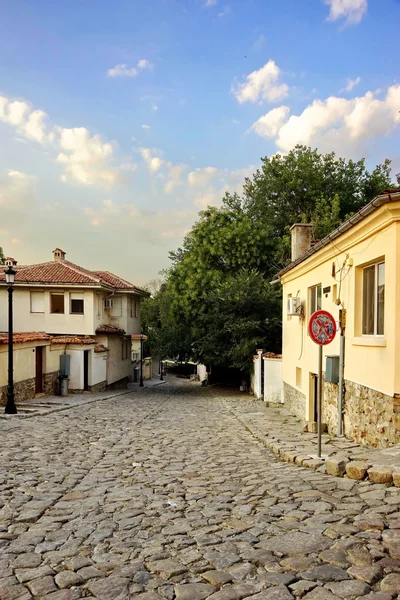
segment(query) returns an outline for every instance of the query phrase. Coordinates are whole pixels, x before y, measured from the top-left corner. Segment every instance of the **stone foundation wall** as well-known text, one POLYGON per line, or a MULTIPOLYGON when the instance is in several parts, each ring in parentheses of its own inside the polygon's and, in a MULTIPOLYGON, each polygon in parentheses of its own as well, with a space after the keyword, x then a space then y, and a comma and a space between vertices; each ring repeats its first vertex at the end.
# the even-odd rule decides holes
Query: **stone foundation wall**
POLYGON ((344 422, 344 432, 346 436, 352 438, 357 442, 379 448, 383 448, 400 443, 400 398, 389 396, 356 383, 345 380, 344 422))
MULTIPOLYGON (((14 384, 15 403, 19 403, 35 398, 35 378, 31 378, 14 384)), ((7 386, 2 386, 0 389, 0 405, 5 406, 7 398, 7 386)))
POLYGON ((44 394, 49 395, 59 395, 59 371, 55 371, 57 372, 47 373, 43 375, 43 390, 44 394))
POLYGON ((107 386, 106 381, 103 381, 88 387, 91 393, 98 393, 106 390, 107 388, 107 386))
POLYGON ((306 396, 285 382, 283 382, 284 390, 284 405, 286 409, 293 414, 304 420, 306 417, 306 396))
POLYGON ((322 420, 327 426, 328 432, 331 434, 337 435, 337 430, 338 416, 337 411, 338 389, 338 385, 333 383, 327 382, 325 380, 325 372, 323 375, 323 399, 322 416, 322 420))
POLYGON ((128 377, 125 377, 121 379, 117 381, 116 381, 109 385, 107 385, 106 389, 110 390, 123 389, 127 388, 128 382, 128 377))

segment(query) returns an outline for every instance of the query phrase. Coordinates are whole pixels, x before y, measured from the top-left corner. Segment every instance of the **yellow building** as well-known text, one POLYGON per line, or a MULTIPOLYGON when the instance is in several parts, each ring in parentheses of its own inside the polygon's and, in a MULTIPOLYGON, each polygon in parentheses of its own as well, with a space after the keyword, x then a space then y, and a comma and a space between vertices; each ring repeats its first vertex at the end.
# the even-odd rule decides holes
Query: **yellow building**
POLYGON ((400 442, 400 191, 393 190, 381 194, 326 237, 311 246, 311 225, 297 224, 292 227, 292 262, 279 273, 283 289, 283 356, 282 373, 285 405, 292 412, 308 422, 316 421, 316 395, 318 387, 318 346, 311 340, 308 330, 309 317, 318 309, 329 311, 337 322, 338 332, 333 342, 323 348, 323 402, 322 419, 332 434, 338 432, 338 403, 342 402, 342 423, 344 435, 359 442, 382 448, 400 442), (339 319, 341 313, 345 318, 342 345, 339 319), (340 399, 340 373, 343 377, 343 393, 340 399))

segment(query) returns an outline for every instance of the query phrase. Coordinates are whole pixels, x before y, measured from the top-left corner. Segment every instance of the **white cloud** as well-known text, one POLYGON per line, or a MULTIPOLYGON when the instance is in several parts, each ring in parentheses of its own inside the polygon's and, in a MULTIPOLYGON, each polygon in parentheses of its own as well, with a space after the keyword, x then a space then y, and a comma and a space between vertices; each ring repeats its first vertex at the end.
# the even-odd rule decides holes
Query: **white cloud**
POLYGON ((138 61, 137 66, 139 69, 143 70, 145 69, 152 70, 154 65, 147 59, 142 59, 138 61))
POLYGON ((221 18, 222 18, 229 15, 232 11, 231 7, 229 5, 225 5, 221 12, 219 14, 218 12, 218 17, 221 18))
POLYGON ((108 185, 115 182, 118 178, 118 173, 112 165, 114 158, 114 148, 112 143, 103 141, 100 135, 92 135, 85 127, 73 128, 65 128, 54 125, 50 127, 46 124, 47 114, 41 110, 34 110, 28 102, 20 101, 12 101, 5 97, 0 97, 0 120, 16 128, 18 134, 54 149, 57 153, 56 162, 64 166, 64 173, 61 181, 72 181, 76 183, 87 185, 108 185))
POLYGON ((150 149, 152 148, 141 148, 140 151, 141 155, 147 166, 150 171, 154 173, 158 171, 163 167, 166 162, 160 155, 162 155, 162 151, 156 148, 150 149))
POLYGON ((354 79, 349 78, 347 79, 347 83, 345 87, 339 91, 342 92, 349 92, 353 90, 361 81, 361 77, 358 77, 354 79))
POLYGON ((72 181, 85 185, 108 185, 116 182, 118 176, 117 172, 110 164, 113 157, 114 146, 109 142, 104 142, 99 135, 92 136, 88 130, 82 126, 78 128, 57 128, 59 149, 63 150, 58 154, 56 161, 64 166, 65 173, 62 177, 63 182, 72 181))
POLYGON ((331 7, 328 20, 333 21, 340 19, 345 19, 345 24, 347 25, 359 23, 367 11, 368 5, 367 0, 324 0, 324 3, 331 7))
POLYGON ((281 106, 270 111, 261 117, 252 125, 251 129, 255 132, 262 137, 273 137, 278 134, 280 129, 286 121, 290 111, 289 107, 285 106, 281 106))
POLYGON ((288 85, 280 82, 281 71, 273 60, 269 60, 265 65, 258 70, 254 71, 247 76, 244 83, 239 84, 235 81, 232 87, 232 91, 237 99, 241 104, 247 101, 255 103, 259 101, 260 105, 263 101, 274 102, 282 99, 288 95, 289 91, 288 85))
POLYGON ((254 124, 252 128, 260 135, 264 137, 275 138, 277 147, 284 151, 289 151, 297 144, 314 145, 323 150, 335 150, 350 152, 355 149, 361 149, 368 150, 370 140, 383 135, 390 135, 400 123, 399 107, 400 103, 400 84, 391 86, 382 100, 378 98, 376 93, 369 91, 364 96, 351 99, 331 96, 325 100, 315 100, 299 115, 288 116, 287 107, 281 107, 282 111, 280 115, 272 110, 254 124), (260 123, 262 119, 269 124, 264 129, 260 123), (285 112, 285 121, 278 122, 285 112))
POLYGON ((264 47, 266 40, 266 38, 264 34, 261 34, 253 44, 253 49, 258 50, 259 50, 264 47))
POLYGON ((142 129, 147 130, 151 129, 151 126, 146 124, 142 124, 141 127, 142 129))
POLYGON ((107 73, 108 77, 136 77, 140 70, 152 70, 154 65, 147 59, 140 59, 137 63, 137 65, 129 67, 127 64, 123 63, 118 64, 108 70, 107 73))
POLYGON ((135 67, 129 67, 125 64, 117 64, 117 65, 107 71, 107 75, 110 77, 133 77, 137 76, 138 72, 137 68, 135 67))
POLYGON ((158 111, 158 105, 156 104, 152 104, 152 110, 154 111, 158 111))
POLYGON ((217 4, 217 0, 206 0, 206 3, 205 1, 204 7, 211 7, 216 5, 217 4))
POLYGON ((6 174, 0 175, 0 206, 11 209, 22 208, 24 209, 35 203, 36 197, 36 186, 37 180, 35 176, 32 176, 17 170, 9 169, 6 174))

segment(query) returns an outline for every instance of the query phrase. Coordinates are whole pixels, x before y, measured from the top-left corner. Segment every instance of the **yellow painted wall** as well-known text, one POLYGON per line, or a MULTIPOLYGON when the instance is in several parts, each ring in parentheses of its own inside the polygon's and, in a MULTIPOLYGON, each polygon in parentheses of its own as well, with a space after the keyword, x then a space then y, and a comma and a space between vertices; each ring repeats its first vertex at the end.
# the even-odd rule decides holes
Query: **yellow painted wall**
MULTIPOLYGON (((347 313, 345 375, 346 379, 392 396, 400 390, 400 296, 400 201, 383 206, 309 258, 282 276, 283 290, 283 351, 282 380, 306 395, 307 404, 305 420, 313 420, 313 412, 310 373, 318 373, 318 348, 309 337, 308 324, 310 315, 309 288, 322 283, 322 288, 332 286, 328 295, 322 294, 322 309, 331 312, 335 319, 339 318, 339 307, 334 303, 335 293, 339 294, 347 313), (361 336, 362 292, 361 285, 362 267, 379 259, 385 260, 385 336, 381 337, 361 336), (294 296, 299 295, 305 312, 305 320, 287 314, 287 299, 290 294, 294 296), (345 261, 347 253, 353 261, 353 267, 345 266, 341 285, 338 271, 345 261), (336 280, 332 276, 332 262, 336 265, 336 280)), ((339 355, 339 334, 333 342, 324 348, 324 371, 326 355, 339 355)))

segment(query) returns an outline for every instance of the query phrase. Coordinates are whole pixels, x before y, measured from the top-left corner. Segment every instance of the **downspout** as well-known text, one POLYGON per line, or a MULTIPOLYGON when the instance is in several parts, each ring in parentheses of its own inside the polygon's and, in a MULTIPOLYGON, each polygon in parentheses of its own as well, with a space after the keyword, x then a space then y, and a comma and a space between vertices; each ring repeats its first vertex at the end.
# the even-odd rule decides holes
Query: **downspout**
POLYGON ((346 316, 346 309, 341 309, 339 314, 340 326, 340 343, 339 366, 338 401, 338 426, 337 431, 338 437, 343 437, 343 428, 342 424, 343 420, 343 411, 344 389, 344 377, 345 355, 345 338, 346 316))

